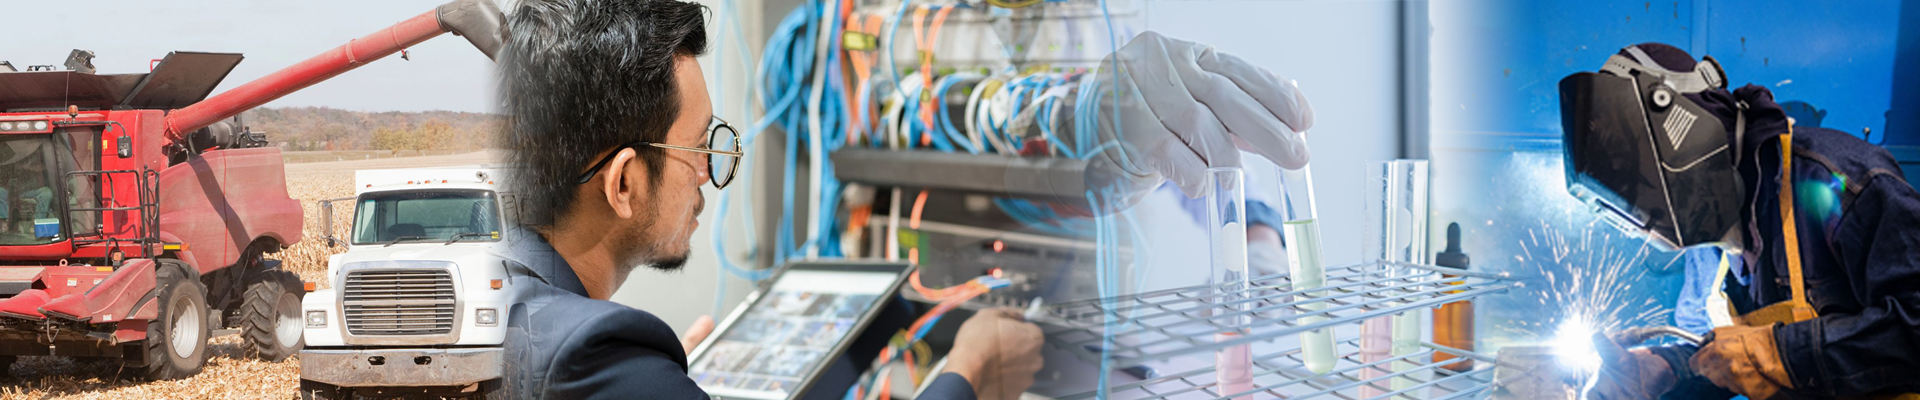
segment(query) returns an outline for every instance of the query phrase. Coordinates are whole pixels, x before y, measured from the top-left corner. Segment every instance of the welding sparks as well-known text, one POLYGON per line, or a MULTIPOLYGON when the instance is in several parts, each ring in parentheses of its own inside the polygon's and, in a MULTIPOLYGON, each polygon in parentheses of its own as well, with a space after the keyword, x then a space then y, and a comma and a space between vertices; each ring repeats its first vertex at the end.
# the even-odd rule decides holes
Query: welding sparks
MULTIPOLYGON (((1534 320, 1515 321, 1504 329, 1525 336, 1545 338, 1553 348, 1567 350, 1571 356, 1562 359, 1570 365, 1595 369, 1601 361, 1592 349, 1591 334, 1637 326, 1658 325, 1666 322, 1671 312, 1665 305, 1671 300, 1636 294, 1634 283, 1644 280, 1650 270, 1661 269, 1648 265, 1648 258, 1655 255, 1650 243, 1640 240, 1638 246, 1622 246, 1631 242, 1632 237, 1594 219, 1572 229, 1559 228, 1542 219, 1537 226, 1528 228, 1525 236, 1518 241, 1522 254, 1513 257, 1520 270, 1536 270, 1541 281, 1516 294, 1548 310, 1559 310, 1556 316, 1534 320)), ((1679 259, 1678 254, 1673 254, 1667 265, 1679 259)), ((1657 257, 1669 257, 1664 252, 1657 257)))

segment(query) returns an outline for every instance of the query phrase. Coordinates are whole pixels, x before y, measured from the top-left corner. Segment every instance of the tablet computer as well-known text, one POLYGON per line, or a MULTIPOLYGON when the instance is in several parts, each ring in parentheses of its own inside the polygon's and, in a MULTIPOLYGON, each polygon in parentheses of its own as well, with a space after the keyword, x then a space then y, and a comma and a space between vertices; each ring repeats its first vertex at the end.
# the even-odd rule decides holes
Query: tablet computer
POLYGON ((853 340, 879 313, 885 302, 895 294, 913 268, 910 264, 866 261, 792 263, 771 280, 771 285, 748 296, 689 357, 689 376, 713 397, 727 399, 786 400, 804 394, 818 376, 851 345, 853 340))

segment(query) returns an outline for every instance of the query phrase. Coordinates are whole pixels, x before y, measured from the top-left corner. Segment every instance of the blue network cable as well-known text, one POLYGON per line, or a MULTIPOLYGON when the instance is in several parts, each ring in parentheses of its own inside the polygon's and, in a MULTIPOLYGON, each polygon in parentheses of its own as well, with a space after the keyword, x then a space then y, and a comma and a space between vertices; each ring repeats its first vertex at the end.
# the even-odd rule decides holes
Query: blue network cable
POLYGON ((904 94, 905 90, 896 64, 897 60, 894 50, 895 37, 899 29, 899 23, 905 17, 912 0, 902 0, 895 15, 890 18, 885 22, 887 35, 884 45, 887 57, 885 67, 892 76, 896 91, 904 94))
POLYGON ((1066 157, 1078 159, 1077 154, 1054 135, 1051 126, 1051 116, 1054 110, 1055 98, 1046 98, 1034 111, 1036 114, 1035 122, 1044 138, 1058 150, 1060 154, 1066 157))
POLYGON ((797 123, 801 116, 801 107, 796 106, 813 63, 795 62, 803 56, 810 60, 814 50, 813 7, 802 6, 789 13, 782 21, 764 48, 757 79, 763 90, 773 95, 761 97, 766 110, 761 119, 749 128, 750 135, 755 135, 777 122, 787 132, 785 170, 782 188, 782 213, 775 236, 774 256, 776 264, 783 263, 794 251, 792 232, 792 210, 794 179, 799 133, 797 123))
MULTIPOLYGON (((821 103, 814 105, 823 119, 821 132, 810 132, 819 136, 823 142, 823 154, 831 153, 843 147, 846 137, 846 127, 844 98, 841 94, 844 83, 843 69, 832 67, 840 65, 842 41, 829 39, 827 51, 823 66, 826 80, 821 103)), ((837 212, 840 196, 840 183, 836 178, 830 158, 811 160, 821 164, 821 197, 814 202, 820 221, 819 231, 814 233, 819 250, 818 254, 824 257, 837 257, 841 255, 838 236, 835 231, 837 212)), ((825 1, 818 2, 822 13, 837 13, 838 0, 830 3, 825 1)), ((837 16, 833 19, 833 24, 824 28, 825 33, 839 32, 845 21, 837 16)))
POLYGON ((982 149, 973 145, 971 139, 953 125, 949 109, 944 98, 954 85, 965 80, 973 80, 973 75, 966 75, 950 76, 944 79, 936 86, 934 94, 934 103, 937 108, 937 119, 941 121, 941 128, 946 137, 954 141, 963 149, 973 154, 982 154, 982 149))
POLYGON ((821 249, 822 256, 839 256, 838 237, 833 234, 840 183, 833 177, 831 159, 813 160, 820 163, 823 173, 820 180, 822 198, 814 200, 813 206, 822 223, 819 231, 808 232, 809 241, 797 244, 793 236, 795 192, 800 142, 818 136, 827 152, 844 146, 847 120, 843 114, 845 106, 840 87, 845 78, 838 69, 826 67, 839 62, 839 41, 829 40, 826 49, 816 47, 820 35, 836 31, 841 21, 828 26, 817 23, 824 12, 833 12, 834 3, 815 0, 798 7, 784 18, 766 47, 759 81, 766 90, 777 92, 773 96, 765 97, 767 112, 753 127, 754 132, 778 124, 787 134, 785 168, 781 196, 782 214, 776 234, 775 263, 783 263, 800 255, 802 250, 810 246, 821 249), (815 68, 825 68, 821 100, 817 103, 799 98, 801 93, 810 92, 815 84, 809 79, 815 68), (813 132, 806 122, 810 110, 822 116, 820 132, 813 132), (822 65, 814 66, 816 51, 827 51, 822 65))

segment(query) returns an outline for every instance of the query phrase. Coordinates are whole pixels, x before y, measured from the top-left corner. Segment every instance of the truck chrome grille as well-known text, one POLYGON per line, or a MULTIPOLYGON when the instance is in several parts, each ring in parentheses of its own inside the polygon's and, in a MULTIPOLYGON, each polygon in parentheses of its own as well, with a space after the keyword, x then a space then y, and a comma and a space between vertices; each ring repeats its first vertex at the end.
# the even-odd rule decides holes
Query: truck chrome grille
POLYGON ((451 273, 443 269, 410 269, 406 270, 366 270, 349 272, 341 295, 347 331, 353 335, 443 335, 453 332, 457 311, 456 294, 451 273))

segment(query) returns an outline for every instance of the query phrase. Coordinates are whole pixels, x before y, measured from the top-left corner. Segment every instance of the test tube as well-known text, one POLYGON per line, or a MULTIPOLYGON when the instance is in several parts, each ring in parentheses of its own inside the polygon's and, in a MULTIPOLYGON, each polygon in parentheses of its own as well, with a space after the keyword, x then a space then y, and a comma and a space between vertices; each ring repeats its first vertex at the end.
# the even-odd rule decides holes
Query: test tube
MULTIPOLYGON (((1325 279, 1321 255, 1320 236, 1317 220, 1317 210, 1312 187, 1311 166, 1304 166, 1298 170, 1281 170, 1282 192, 1288 219, 1283 224, 1282 234, 1285 239, 1293 289, 1300 294, 1298 300, 1306 302, 1300 307, 1309 315, 1325 308, 1325 304, 1312 300, 1327 293, 1304 291, 1323 287, 1325 279)), ((1299 337, 1302 355, 1308 370, 1318 375, 1328 372, 1333 368, 1336 356, 1329 327, 1302 332, 1299 337)), ((1299 318, 1300 325, 1323 322, 1328 318, 1322 313, 1299 318)))
MULTIPOLYGON (((1372 364, 1387 360, 1391 352, 1393 343, 1392 339, 1394 318, 1390 316, 1370 318, 1362 323, 1360 343, 1360 362, 1364 364, 1372 364)), ((1379 380, 1389 373, 1389 366, 1377 365, 1361 370, 1361 379, 1367 383, 1360 388, 1361 398, 1375 398, 1386 395, 1388 385, 1379 380)))
MULTIPOLYGON (((1250 303, 1242 296, 1249 286, 1247 246, 1244 171, 1239 168, 1208 168, 1207 173, 1208 183, 1207 202, 1211 268, 1209 282, 1220 294, 1214 297, 1225 305, 1212 308, 1220 312, 1232 314, 1250 309, 1250 303)), ((1251 391, 1252 386, 1250 343, 1221 348, 1216 354, 1216 382, 1221 396, 1251 391)), ((1236 327, 1244 327, 1252 319, 1247 314, 1237 314, 1219 321, 1236 327)), ((1215 341, 1229 341, 1239 337, 1241 331, 1234 331, 1216 334, 1215 341)), ((1234 399, 1251 399, 1249 394, 1234 399)))
MULTIPOLYGON (((1389 222, 1393 217, 1389 212, 1386 199, 1389 185, 1384 179, 1383 164, 1370 164, 1367 171, 1368 181, 1363 200, 1367 222, 1363 239, 1363 261, 1373 263, 1368 271, 1368 279, 1384 279, 1391 269, 1384 263, 1392 259, 1394 230, 1389 222)), ((1374 366, 1363 369, 1360 375, 1365 384, 1360 391, 1362 398, 1372 398, 1386 395, 1391 382, 1382 379, 1391 372, 1391 364, 1377 364, 1387 360, 1392 350, 1394 316, 1381 316, 1365 320, 1361 325, 1360 362, 1374 366)), ((1372 291, 1391 285, 1391 281, 1381 281, 1366 289, 1372 291)))
MULTIPOLYGON (((1427 263, 1427 249, 1428 181, 1427 162, 1423 160, 1395 160, 1373 164, 1369 169, 1373 201, 1368 202, 1369 208, 1378 207, 1368 215, 1377 219, 1378 224, 1374 225, 1375 234, 1368 239, 1378 244, 1380 262, 1427 263)), ((1409 311, 1391 316, 1390 355, 1404 359, 1392 364, 1391 372, 1400 372, 1419 366, 1408 356, 1420 351, 1422 335, 1421 313, 1409 311)), ((1409 374, 1401 374, 1392 379, 1391 388, 1397 391, 1406 390, 1425 378, 1427 371, 1409 374)), ((1388 278, 1401 278, 1406 269, 1402 267, 1388 267, 1388 278)), ((1391 284, 1403 284, 1402 280, 1390 280, 1391 284)))

